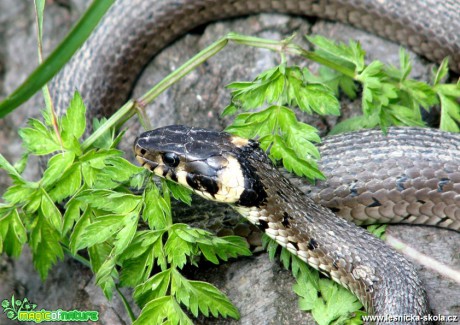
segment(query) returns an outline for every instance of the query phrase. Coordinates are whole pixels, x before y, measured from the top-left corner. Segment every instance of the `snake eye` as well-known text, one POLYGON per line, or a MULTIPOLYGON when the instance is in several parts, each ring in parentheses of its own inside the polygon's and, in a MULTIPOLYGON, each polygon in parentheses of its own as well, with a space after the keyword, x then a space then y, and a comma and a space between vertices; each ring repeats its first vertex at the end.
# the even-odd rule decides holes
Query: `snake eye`
POLYGON ((172 152, 167 152, 162 155, 163 162, 170 167, 175 167, 179 165, 180 159, 178 155, 172 152))

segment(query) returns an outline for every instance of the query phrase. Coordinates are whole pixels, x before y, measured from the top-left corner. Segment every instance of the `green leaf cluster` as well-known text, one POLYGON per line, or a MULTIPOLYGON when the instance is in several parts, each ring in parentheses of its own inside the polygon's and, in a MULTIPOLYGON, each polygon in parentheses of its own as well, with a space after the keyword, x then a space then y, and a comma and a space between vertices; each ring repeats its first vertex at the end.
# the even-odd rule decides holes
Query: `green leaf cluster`
POLYGON ((232 103, 224 110, 223 115, 234 114, 239 109, 246 111, 268 105, 268 107, 257 112, 248 112, 238 115, 233 124, 225 130, 246 138, 253 138, 258 137, 262 148, 266 150, 270 149, 270 155, 273 160, 282 161, 286 169, 311 179, 325 178, 318 169, 315 159, 319 159, 319 154, 312 142, 319 142, 320 139, 315 128, 299 121, 296 116, 288 106, 294 106, 309 114, 316 113, 323 115, 328 114, 339 115, 339 103, 332 89, 321 83, 312 80, 308 81, 304 72, 298 67, 287 67, 282 64, 261 74, 253 82, 238 82, 230 84, 228 88, 232 89, 232 103))
POLYGON ((460 97, 460 84, 440 84, 440 80, 448 74, 448 59, 444 60, 435 74, 431 85, 427 83, 409 78, 412 67, 408 53, 404 49, 400 49, 399 56, 400 60, 399 67, 387 66, 377 60, 365 65, 365 53, 357 42, 350 41, 348 45, 333 42, 321 36, 306 37, 315 47, 314 58, 317 62, 326 64, 327 68, 322 67, 319 71, 319 77, 309 73, 308 80, 314 80, 326 84, 338 94, 339 89, 353 100, 356 96, 356 89, 355 82, 359 82, 362 87, 362 107, 363 115, 346 120, 336 126, 330 133, 334 134, 347 131, 380 126, 384 132, 390 126, 424 126, 420 109, 429 110, 432 106, 441 105, 441 118, 440 129, 452 132, 459 132, 460 114, 460 105, 458 101, 460 97))
MULTIPOLYGON (((183 308, 187 309, 194 317, 198 314, 238 318, 238 312, 225 295, 212 285, 203 282, 187 280, 179 271, 188 263, 195 265, 200 257, 216 264, 241 255, 250 255, 246 241, 234 236, 219 238, 203 230, 192 228, 184 224, 173 224, 171 215, 170 194, 187 203, 191 202, 190 191, 164 180, 160 189, 151 180, 151 175, 147 170, 133 165, 122 157, 122 152, 114 148, 121 138, 112 129, 98 138, 91 147, 83 148, 79 141, 85 131, 85 108, 79 95, 75 94, 66 114, 58 121, 57 134, 48 115, 44 116, 45 123, 32 119, 26 128, 20 131, 27 154, 42 155, 55 154, 50 159, 41 179, 36 182, 27 181, 21 174, 26 164, 27 156, 15 167, 0 155, 0 165, 12 178, 13 184, 3 195, 4 203, 0 204, 0 251, 12 256, 19 256, 24 244, 28 243, 32 250, 34 265, 44 280, 52 266, 67 252, 91 267, 96 276, 96 281, 109 299, 118 286, 129 286, 135 288, 135 299, 143 309, 136 324, 142 324, 147 319, 157 319, 161 322, 179 323, 192 323, 183 308), (83 249, 88 253, 89 261, 78 255, 83 249), (141 194, 132 194, 132 188, 143 189, 141 194)), ((96 121, 93 126, 97 128, 105 121, 96 121)))

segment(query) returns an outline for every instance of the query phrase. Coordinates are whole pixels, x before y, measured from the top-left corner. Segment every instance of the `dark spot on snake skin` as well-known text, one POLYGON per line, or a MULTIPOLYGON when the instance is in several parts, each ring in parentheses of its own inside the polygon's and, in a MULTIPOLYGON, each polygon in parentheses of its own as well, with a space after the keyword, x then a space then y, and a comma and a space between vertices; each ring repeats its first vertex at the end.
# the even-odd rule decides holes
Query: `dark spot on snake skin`
POLYGON ((335 207, 330 207, 329 209, 333 212, 335 213, 340 211, 340 209, 335 207))
POLYGON ((299 250, 299 247, 297 242, 289 241, 290 244, 297 250, 299 250))
POLYGON ((257 226, 261 231, 264 231, 269 228, 268 223, 267 221, 259 219, 259 222, 257 226))
POLYGON ((350 189, 351 196, 354 197, 358 196, 358 193, 356 187, 357 180, 353 180, 355 181, 351 184, 350 189))
POLYGON ((337 260, 334 260, 332 264, 332 266, 336 269, 338 269, 337 260))
POLYGON ((205 191, 212 195, 213 197, 217 192, 218 190, 218 186, 216 181, 211 178, 205 176, 193 174, 191 173, 187 173, 186 180, 188 185, 194 189, 200 191, 205 191))
POLYGON ((146 153, 146 149, 144 149, 142 148, 140 152, 141 152, 142 155, 145 155, 146 153))
POLYGON ((450 219, 449 217, 443 217, 445 218, 441 218, 436 224, 437 225, 439 225, 444 222, 450 219))
POLYGON ((170 176, 171 180, 176 181, 174 182, 178 182, 177 174, 173 171, 171 171, 171 175, 170 176))
POLYGON ((311 238, 308 243, 307 247, 309 250, 313 250, 317 248, 318 248, 319 244, 318 243, 315 239, 311 238))
POLYGON ((438 183, 437 192, 441 192, 443 191, 443 187, 447 184, 448 184, 450 180, 447 178, 441 178, 439 182, 438 183))
POLYGON ((376 198, 372 197, 373 201, 374 202, 367 206, 368 207, 377 207, 382 205, 376 198))
POLYGON ((409 219, 414 216, 410 214, 410 215, 403 217, 401 221, 404 221, 409 219))
POLYGON ((163 177, 167 177, 166 176, 168 173, 170 169, 166 166, 164 166, 163 173, 162 172, 163 177))
POLYGON ((217 193, 219 189, 216 181, 208 177, 200 177, 199 180, 200 183, 203 188, 209 193, 213 196, 217 193))
POLYGON ((417 200, 418 203, 424 204, 427 203, 423 200, 417 200))
POLYGON ((241 168, 244 179, 244 185, 245 189, 236 203, 238 205, 250 207, 254 206, 259 207, 264 204, 267 200, 268 195, 262 182, 257 172, 257 168, 251 165, 250 159, 246 157, 257 157, 257 155, 265 154, 261 150, 256 142, 250 141, 247 145, 241 148, 241 153, 236 156, 241 168))
POLYGON ((397 177, 396 182, 396 186, 397 190, 401 192, 406 189, 404 185, 404 181, 405 183, 408 179, 407 175, 403 174, 401 176, 397 177))
POLYGON ((287 227, 291 227, 290 226, 289 218, 290 220, 291 218, 287 212, 284 212, 283 215, 283 220, 282 222, 283 226, 287 227))
POLYGON ((287 196, 281 191, 276 191, 277 195, 282 198, 285 202, 289 202, 289 200, 287 196))

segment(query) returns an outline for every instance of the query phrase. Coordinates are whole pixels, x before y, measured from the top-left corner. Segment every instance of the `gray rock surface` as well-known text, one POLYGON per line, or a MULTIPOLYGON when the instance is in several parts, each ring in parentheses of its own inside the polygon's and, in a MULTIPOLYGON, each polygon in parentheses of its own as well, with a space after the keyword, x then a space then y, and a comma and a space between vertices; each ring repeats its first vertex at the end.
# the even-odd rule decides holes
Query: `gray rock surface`
MULTIPOLYGON (((231 81, 252 79, 261 71, 278 63, 278 56, 267 51, 231 45, 160 96, 155 103, 146 108, 153 127, 177 123, 221 129, 229 123, 229 119, 218 116, 229 100, 229 91, 223 87, 231 81)), ((205 46, 231 31, 278 39, 297 33, 297 41, 306 46, 301 36, 307 33, 319 34, 345 41, 351 38, 359 40, 369 53, 369 57, 398 65, 398 46, 394 44, 344 25, 321 21, 311 21, 279 15, 261 15, 224 22, 216 23, 184 37, 158 55, 142 76, 133 96, 139 96, 205 46)), ((298 311, 296 295, 291 291, 293 277, 276 262, 270 262, 264 253, 216 267, 187 271, 194 277, 210 281, 225 292, 241 311, 241 322, 229 321, 224 323, 261 324, 313 324, 312 316, 298 311)), ((18 261, 0 256, 0 300, 11 296, 13 292, 18 296, 25 296, 47 309, 60 308, 65 309, 96 310, 100 312, 100 324, 126 324, 130 322, 117 295, 109 303, 94 282, 90 271, 78 263, 67 258, 55 266, 43 284, 33 269, 30 253, 26 250, 18 261)), ((30 1, 24 0, 12 1, 0 0, 0 99, 11 91, 35 68, 36 56, 33 10, 30 1)), ((425 227, 391 226, 388 232, 419 250, 454 268, 460 269, 460 233, 425 227)), ((436 314, 460 314, 460 286, 418 265, 428 292, 431 304, 436 314)), ((80 15, 88 1, 68 1, 51 1, 45 17, 45 51, 49 51, 64 34, 74 19, 80 15)), ((17 134, 18 127, 23 126, 32 109, 35 113, 43 105, 37 96, 34 100, 0 122, 0 152, 12 161, 17 160, 21 152, 17 134)), ((134 118, 129 122, 126 140, 121 146, 132 159, 131 147, 133 138, 139 134, 140 126, 134 118)), ((415 78, 426 79, 432 66, 424 60, 414 57, 415 61, 413 74, 415 78)), ((315 117, 311 122, 325 132, 337 122, 337 117, 319 119, 315 117)), ((360 102, 342 102, 345 117, 355 115, 360 102)), ((235 213, 225 207, 209 204, 220 214, 229 215, 235 213)), ((0 189, 8 184, 6 177, 0 171, 0 189)), ((289 63, 306 65, 297 58, 289 58, 289 63)), ((221 319, 213 321, 200 319, 199 323, 223 323, 221 319)), ((36 170, 31 169, 28 175, 36 178, 36 170)), ((6 322, 4 315, 0 315, 0 325, 6 322)))

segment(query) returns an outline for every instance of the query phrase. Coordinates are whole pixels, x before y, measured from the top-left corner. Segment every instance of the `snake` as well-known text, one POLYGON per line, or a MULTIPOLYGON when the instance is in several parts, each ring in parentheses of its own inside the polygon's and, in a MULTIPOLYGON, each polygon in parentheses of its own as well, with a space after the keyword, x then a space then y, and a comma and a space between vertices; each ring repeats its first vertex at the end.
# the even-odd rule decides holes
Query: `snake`
POLYGON ((409 315, 426 316, 429 312, 426 294, 414 268, 403 256, 395 252, 383 242, 347 219, 356 219, 360 224, 364 220, 376 221, 371 216, 384 222, 426 224, 458 230, 460 225, 460 134, 452 134, 433 129, 403 127, 390 128, 386 136, 379 130, 367 130, 326 138, 319 147, 322 157, 319 166, 325 173, 327 180, 308 189, 300 187, 282 174, 260 147, 257 141, 244 139, 227 133, 179 125, 173 125, 145 132, 134 141, 134 152, 139 163, 159 176, 181 184, 206 199, 229 204, 242 215, 295 255, 353 292, 363 303, 367 311, 376 315, 409 315), (334 216, 341 208, 343 219, 334 216))
MULTIPOLYGON (((275 168, 255 141, 235 137, 225 133, 181 126, 171 126, 142 134, 135 142, 136 157, 146 168, 191 188, 206 198, 230 204, 275 240, 308 263, 355 293, 370 313, 377 315, 426 315, 430 311, 423 286, 411 263, 349 220, 362 224, 377 222, 396 222, 434 225, 459 231, 460 209, 459 137, 445 132, 415 128, 391 128, 385 138, 379 131, 365 131, 328 138, 321 146, 322 160, 321 167, 329 179, 312 187, 304 182, 286 177, 275 168)), ((347 23, 405 45, 430 60, 437 62, 448 56, 451 71, 460 73, 460 2, 453 0, 404 0, 398 1, 354 0, 117 0, 87 41, 51 83, 54 102, 59 111, 68 105, 75 89, 79 90, 92 116, 107 116, 127 99, 140 72, 152 57, 180 36, 198 26, 217 20, 264 12, 274 12, 322 18, 347 23)))

